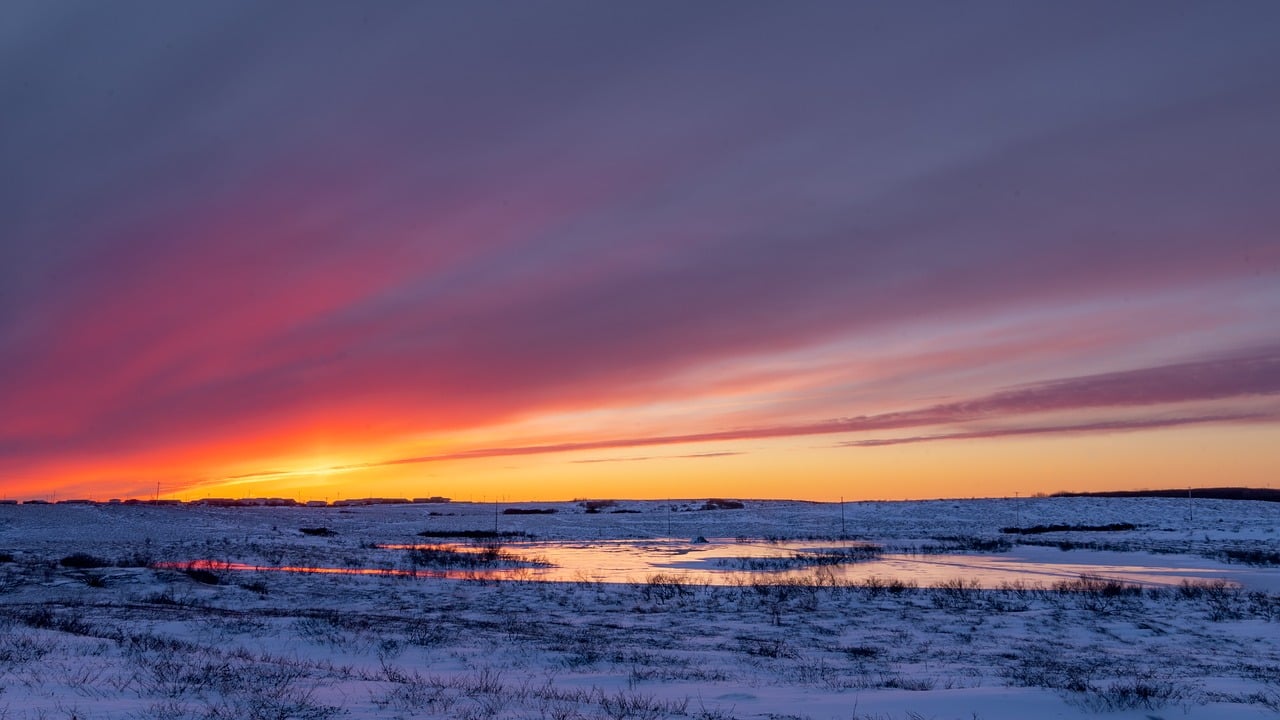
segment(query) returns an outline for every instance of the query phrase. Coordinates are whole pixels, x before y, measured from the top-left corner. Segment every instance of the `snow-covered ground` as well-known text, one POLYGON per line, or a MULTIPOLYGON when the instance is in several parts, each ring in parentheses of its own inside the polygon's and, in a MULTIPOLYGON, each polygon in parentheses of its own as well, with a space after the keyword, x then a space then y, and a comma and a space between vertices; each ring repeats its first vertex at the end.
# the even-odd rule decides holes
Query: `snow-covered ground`
POLYGON ((1280 503, 1208 500, 1040 498, 883 503, 746 502, 745 509, 696 511, 697 503, 625 502, 589 514, 577 503, 408 505, 343 508, 231 508, 119 506, 0 506, 0 718, 841 718, 1134 718, 1280 717, 1280 567, 1224 563, 1225 552, 1280 553, 1280 503), (504 553, 524 542, 566 541, 585 547, 617 540, 717 539, 779 540, 851 537, 882 545, 886 551, 949 564, 954 549, 988 564, 1109 566, 1146 565, 1232 581, 1140 588, 1099 580, 1037 575, 976 590, 974 565, 932 588, 885 575, 849 580, 818 566, 780 585, 764 575, 711 586, 665 571, 614 578, 586 571, 571 582, 541 582, 529 571, 500 582, 483 577, 484 568, 460 568, 467 580, 430 577, 432 559, 378 546, 452 541, 418 535, 495 530, 508 536, 504 553), (186 572, 194 559, 266 567, 321 567, 395 571, 384 575, 222 570, 186 572), (1003 535, 1000 527, 1132 523, 1134 531, 1003 535), (103 567, 68 567, 59 561, 78 552, 91 557, 106 562, 103 567), (555 514, 505 515, 495 509, 557 509, 555 514))

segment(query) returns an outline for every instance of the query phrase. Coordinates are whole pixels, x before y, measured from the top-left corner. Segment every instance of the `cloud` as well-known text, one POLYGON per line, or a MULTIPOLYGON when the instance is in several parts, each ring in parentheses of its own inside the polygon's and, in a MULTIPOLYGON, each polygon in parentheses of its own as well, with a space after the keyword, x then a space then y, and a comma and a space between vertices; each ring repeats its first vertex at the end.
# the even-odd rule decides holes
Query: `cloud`
POLYGON ((992 429, 929 435, 847 441, 839 443, 840 447, 876 447, 946 440, 966 440, 1028 435, 1053 434, 1100 433, 1131 431, 1210 423, 1275 422, 1280 420, 1280 414, 1268 413, 1243 413, 1158 419, 1102 421, 1083 423, 992 429))
MULTIPOLYGON (((755 427, 707 432, 534 445, 484 448, 449 453, 408 457, 327 468, 335 471, 354 470, 400 465, 599 450, 888 430, 1013 417, 1051 411, 1157 407, 1171 404, 1269 396, 1280 393, 1280 347, 1250 350, 1214 358, 1041 382, 997 392, 963 402, 937 404, 914 410, 835 419, 805 424, 755 427)), ((1064 433, 1149 429, 1210 422, 1254 422, 1280 419, 1279 415, 1261 415, 1254 413, 1225 413, 1175 419, 1150 418, 1059 425, 973 433, 958 433, 902 439, 895 442, 919 442, 931 439, 956 439, 1002 435, 1064 433)), ((846 443, 867 446, 894 444, 892 439, 846 443)))

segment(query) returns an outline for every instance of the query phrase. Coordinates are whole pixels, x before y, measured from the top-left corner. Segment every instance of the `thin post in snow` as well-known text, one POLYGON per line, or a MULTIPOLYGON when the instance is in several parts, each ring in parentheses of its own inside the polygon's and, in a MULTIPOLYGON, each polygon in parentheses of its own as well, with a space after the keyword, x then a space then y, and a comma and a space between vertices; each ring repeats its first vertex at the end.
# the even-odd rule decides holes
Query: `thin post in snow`
POLYGON ((841 524, 841 537, 843 540, 846 536, 845 509, 843 495, 840 498, 841 524))

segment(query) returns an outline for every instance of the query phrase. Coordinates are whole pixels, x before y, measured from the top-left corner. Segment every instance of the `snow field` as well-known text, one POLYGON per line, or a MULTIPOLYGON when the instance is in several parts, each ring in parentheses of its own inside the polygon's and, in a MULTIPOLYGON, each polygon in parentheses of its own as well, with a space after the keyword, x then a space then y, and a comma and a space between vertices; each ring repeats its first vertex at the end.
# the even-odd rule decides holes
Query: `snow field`
MULTIPOLYGON (((406 540, 424 528, 492 528, 492 507, 457 505, 432 509, 456 515, 428 516, 421 508, 255 509, 43 507, 0 509, 0 616, 0 718, 496 718, 801 718, 855 720, 922 718, 1248 718, 1280 715, 1280 598, 1274 591, 1216 583, 1145 589, 1088 578, 1053 589, 1027 583, 982 591, 962 582, 921 588, 895 582, 836 584, 820 573, 796 583, 706 586, 657 575, 626 582, 531 582, 215 571, 212 578, 152 564, 208 557, 254 564, 398 564, 373 545, 406 540), (79 551, 112 561, 104 568, 65 568, 58 560, 79 551), (297 527, 332 527, 332 537, 304 537, 297 527)), ((1109 544, 1112 550, 1181 552, 1178 562, 1203 563, 1221 547, 1275 548, 1275 508, 1263 503, 1202 502, 1190 527, 1162 500, 1036 499, 1008 511, 1000 501, 849 504, 859 536, 888 544, 945 543, 956 537, 994 538, 1014 514, 1040 522, 1134 522, 1140 530, 1101 538, 1075 533, 1027 540, 1109 544)), ((554 538, 661 537, 670 524, 726 537, 798 537, 840 521, 831 505, 749 502, 747 510, 667 515, 664 504, 628 503, 642 513, 586 516, 565 502, 554 515, 498 517, 499 527, 554 538)), ((1239 567, 1241 571, 1272 578, 1277 569, 1239 567)), ((1095 549, 1051 552, 1085 557, 1095 549)))

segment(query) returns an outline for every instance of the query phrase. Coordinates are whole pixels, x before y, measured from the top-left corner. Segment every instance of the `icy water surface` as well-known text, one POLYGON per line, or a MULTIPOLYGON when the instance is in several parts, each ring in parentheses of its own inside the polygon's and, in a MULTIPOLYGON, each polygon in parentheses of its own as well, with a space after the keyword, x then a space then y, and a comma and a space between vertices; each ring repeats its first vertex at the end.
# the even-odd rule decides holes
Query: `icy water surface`
POLYGON ((413 565, 412 550, 452 551, 466 555, 484 552, 481 546, 437 543, 379 546, 390 553, 402 554, 394 568, 296 567, 268 567, 200 561, 199 566, 227 570, 266 570, 321 573, 390 575, 447 578, 563 582, 643 582, 657 575, 676 576, 689 583, 723 585, 801 580, 860 584, 876 580, 907 583, 927 587, 959 581, 989 589, 1015 583, 1049 586, 1087 575, 1150 586, 1219 579, 1234 581, 1230 569, 1184 557, 1080 551, 1050 555, 1041 548, 1018 548, 1002 554, 875 554, 873 545, 857 542, 813 541, 764 542, 717 539, 705 542, 682 540, 616 540, 503 543, 503 560, 496 566, 445 568, 413 565))

